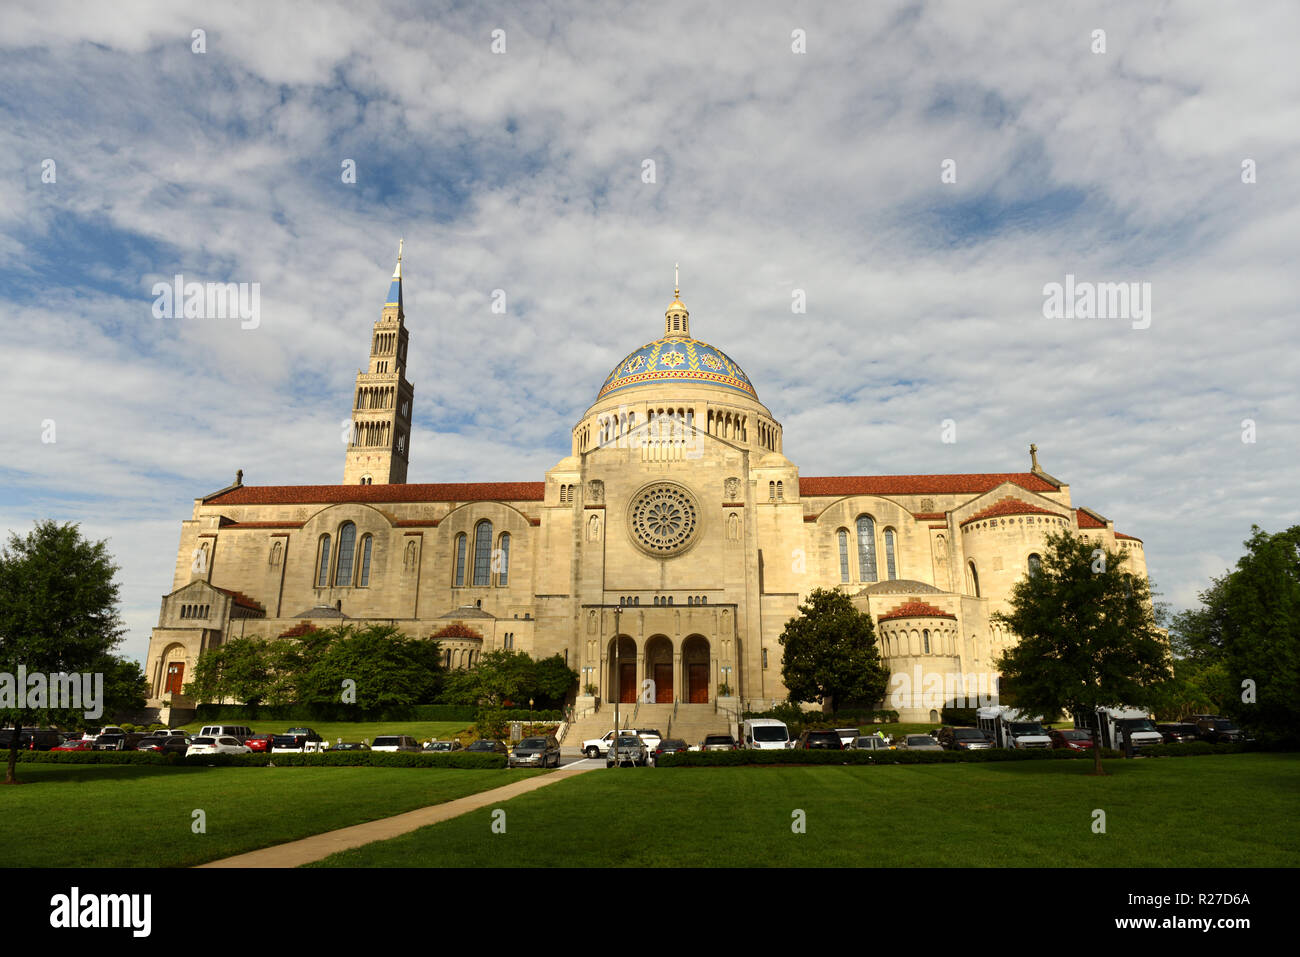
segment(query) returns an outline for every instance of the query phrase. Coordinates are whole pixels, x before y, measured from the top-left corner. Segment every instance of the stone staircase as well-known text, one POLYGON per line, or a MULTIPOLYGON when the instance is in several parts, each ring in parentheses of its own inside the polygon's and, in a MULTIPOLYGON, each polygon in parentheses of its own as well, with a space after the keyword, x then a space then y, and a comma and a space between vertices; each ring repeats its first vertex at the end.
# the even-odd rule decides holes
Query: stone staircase
MULTIPOLYGON (((709 733, 725 733, 730 731, 729 716, 722 712, 716 712, 713 704, 677 704, 674 718, 674 704, 623 704, 619 705, 619 723, 622 728, 633 727, 633 713, 636 727, 657 729, 666 737, 682 738, 690 745, 695 746, 709 733)), ((584 740, 601 737, 613 727, 614 709, 612 704, 602 703, 596 712, 577 721, 567 729, 563 743, 564 749, 578 750, 584 740)))

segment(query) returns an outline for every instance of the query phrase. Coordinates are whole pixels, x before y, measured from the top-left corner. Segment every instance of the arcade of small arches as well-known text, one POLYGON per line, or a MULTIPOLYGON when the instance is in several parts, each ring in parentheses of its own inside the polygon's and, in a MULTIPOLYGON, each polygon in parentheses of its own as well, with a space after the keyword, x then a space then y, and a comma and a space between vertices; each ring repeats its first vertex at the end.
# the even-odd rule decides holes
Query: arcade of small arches
POLYGON ((360 387, 357 391, 355 410, 381 409, 390 409, 394 407, 396 392, 396 387, 360 387))
MULTIPOLYGON (((352 445, 360 447, 388 446, 392 430, 392 423, 384 421, 378 422, 354 422, 352 445)), ((400 453, 404 448, 404 436, 399 436, 397 442, 397 449, 400 453)))
MULTIPOLYGON (((738 654, 739 640, 723 639, 718 642, 720 655, 715 654, 714 643, 701 634, 689 635, 677 643, 666 635, 658 634, 648 637, 640 647, 634 638, 625 634, 609 639, 599 648, 599 638, 588 641, 588 661, 595 661, 599 651, 605 682, 602 697, 609 702, 632 703, 639 701, 644 682, 649 680, 654 703, 689 703, 706 704, 712 701, 712 689, 717 680, 732 669, 718 662, 736 660, 733 654, 738 654)), ((598 671, 594 665, 583 668, 585 681, 591 682, 598 671)))
MULTIPOLYGON (((659 407, 647 410, 647 420, 652 429, 658 429, 662 438, 683 438, 694 430, 697 417, 695 407, 659 407)), ((750 415, 738 410, 708 408, 705 418, 705 429, 707 434, 744 443, 749 443, 750 415)), ((603 445, 617 440, 635 430, 638 424, 637 411, 621 409, 614 413, 598 415, 596 419, 598 445, 603 445)), ((763 448, 779 452, 781 448, 781 432, 776 425, 764 419, 758 419, 758 444, 763 448)), ((590 440, 590 427, 584 426, 576 430, 576 444, 579 451, 586 451, 590 440)))
POLYGON ((931 656, 957 657, 958 632, 955 625, 930 628, 921 628, 881 623, 879 631, 879 643, 882 657, 889 658, 931 656))
POLYGON ((182 604, 180 611, 180 618, 185 619, 206 619, 210 617, 210 604, 182 604))

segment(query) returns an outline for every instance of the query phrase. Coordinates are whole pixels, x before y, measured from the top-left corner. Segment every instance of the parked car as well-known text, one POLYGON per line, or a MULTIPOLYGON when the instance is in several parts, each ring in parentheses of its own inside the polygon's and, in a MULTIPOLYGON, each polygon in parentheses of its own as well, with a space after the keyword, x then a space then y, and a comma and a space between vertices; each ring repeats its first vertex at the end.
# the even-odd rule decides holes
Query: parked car
POLYGON ((106 726, 99 729, 86 731, 82 736, 82 740, 96 741, 101 735, 108 734, 123 734, 126 732, 121 727, 115 726, 106 726))
MULTIPOLYGON (((62 736, 57 730, 26 727, 20 729, 18 736, 18 749, 23 750, 46 751, 55 749, 64 742, 62 736)), ((12 746, 14 728, 0 730, 0 750, 9 750, 12 746)))
POLYGON ((1237 725, 1235 721, 1227 718, 1216 718, 1214 719, 1203 719, 1197 723, 1197 727, 1199 738, 1212 744, 1223 743, 1239 743, 1245 739, 1245 734, 1237 725))
POLYGON ((649 750, 638 734, 626 731, 618 735, 612 744, 606 759, 607 768, 611 768, 617 765, 646 766, 649 762, 649 750))
POLYGON ((683 739, 662 739, 653 751, 652 757, 655 761, 662 755, 688 751, 689 747, 683 739))
POLYGON ((94 751, 131 751, 136 750, 139 742, 144 739, 146 735, 134 732, 129 733, 125 732, 119 734, 101 734, 94 743, 94 751))
POLYGON ((185 754, 189 745, 189 739, 177 736, 164 734, 156 734, 142 739, 137 745, 136 750, 143 751, 150 751, 161 754, 176 753, 185 754))
POLYGON ((616 734, 627 733, 627 730, 621 731, 612 730, 599 738, 582 741, 582 748, 584 755, 588 758, 597 758, 605 755, 608 751, 611 742, 616 734))
POLYGON ((862 734, 860 728, 835 728, 835 733, 839 736, 841 743, 841 749, 847 749, 852 742, 862 734))
POLYGON ((418 742, 411 735, 386 735, 375 738, 370 746, 371 751, 382 752, 418 752, 422 750, 418 742))
POLYGON ((942 747, 935 738, 927 734, 912 735, 905 735, 903 741, 899 746, 901 750, 922 751, 943 751, 942 747))
POLYGON ((649 750, 653 752, 662 739, 660 731, 656 729, 636 729, 636 732, 641 738, 649 750))
POLYGON ((815 730, 809 729, 802 732, 794 748, 804 750, 818 749, 837 750, 843 750, 843 744, 839 732, 832 730, 815 730))
POLYGON ((868 750, 872 751, 891 750, 895 749, 894 746, 882 738, 874 735, 868 736, 859 736, 854 739, 852 743, 848 746, 847 750, 868 750))
POLYGON ((74 739, 66 741, 55 747, 51 748, 52 751, 90 751, 94 750, 94 742, 89 740, 79 739, 74 739))
POLYGON ((1198 728, 1192 723, 1164 723, 1156 725, 1156 730, 1162 734, 1165 743, 1183 743, 1199 740, 1198 728))
POLYGON ((236 738, 228 735, 218 736, 198 736, 193 739, 187 749, 186 756, 216 754, 248 754, 252 751, 236 738))
POLYGON ((425 744, 424 751, 428 752, 447 753, 462 750, 463 746, 458 739, 452 739, 450 740, 434 740, 425 744))
POLYGON ((367 751, 371 750, 370 745, 359 742, 342 742, 337 744, 330 750, 339 751, 367 751))
POLYGON ((275 740, 276 735, 272 734, 256 734, 245 739, 243 743, 247 745, 253 753, 269 753, 275 740))
POLYGON ((983 750, 992 748, 993 744, 985 733, 978 728, 945 726, 940 729, 936 737, 939 744, 946 750, 983 750))
POLYGON ((1090 750, 1094 747, 1093 737, 1091 731, 1084 729, 1059 729, 1048 732, 1051 740, 1053 749, 1065 749, 1081 751, 1090 750))
POLYGON ((270 753, 306 753, 308 741, 306 735, 287 733, 274 735, 270 749, 270 753))
POLYGON ((245 742, 247 738, 254 736, 252 729, 246 726, 238 725, 211 725, 202 727, 199 732, 199 736, 210 737, 228 736, 238 738, 241 743, 245 742))
POLYGON ((717 733, 713 734, 709 734, 701 741, 700 748, 701 751, 714 751, 737 750, 738 746, 734 738, 728 733, 717 733))
POLYGON ((743 721, 741 732, 743 746, 752 749, 766 749, 770 750, 787 749, 793 745, 787 725, 783 722, 775 719, 757 718, 750 718, 743 721))
POLYGON ((560 764, 560 744, 554 736, 523 738, 515 747, 508 760, 508 767, 539 767, 544 768, 551 766, 558 768, 560 764))
POLYGON ((285 733, 303 736, 308 742, 324 743, 324 740, 320 734, 313 729, 308 727, 291 727, 285 733))
POLYGON ((490 739, 480 739, 473 742, 465 749, 467 752, 509 754, 509 750, 506 745, 502 742, 490 739))

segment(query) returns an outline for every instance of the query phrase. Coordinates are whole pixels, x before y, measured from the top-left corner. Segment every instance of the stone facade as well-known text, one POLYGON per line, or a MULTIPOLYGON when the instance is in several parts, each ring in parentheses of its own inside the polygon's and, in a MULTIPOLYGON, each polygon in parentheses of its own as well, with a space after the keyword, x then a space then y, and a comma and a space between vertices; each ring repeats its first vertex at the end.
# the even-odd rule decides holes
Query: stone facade
MULTIPOLYGON (((733 359, 689 333, 689 315, 678 297, 665 314, 664 336, 622 359, 573 430, 571 451, 538 482, 405 484, 412 388, 404 379, 406 352, 398 263, 388 304, 372 339, 371 370, 358 376, 358 389, 391 389, 392 403, 371 407, 365 398, 354 399, 353 423, 387 422, 380 445, 350 444, 342 486, 231 486, 194 501, 192 516, 182 523, 175 573, 148 650, 152 703, 188 704, 177 692, 203 651, 240 635, 274 637, 305 623, 392 621, 411 636, 426 637, 455 621, 483 636, 444 644, 449 666, 470 667, 482 652, 502 648, 564 657, 602 701, 631 700, 649 679, 655 701, 714 703, 723 685, 750 707, 784 700, 779 636, 803 597, 816 587, 840 588, 876 620, 882 653, 895 675, 953 677, 991 672, 991 659, 1013 639, 990 623, 1051 532, 1067 529, 1129 554, 1132 569, 1146 575, 1141 540, 1116 533, 1110 520, 1072 505, 1069 487, 1033 464, 1029 472, 950 475, 805 477, 782 453, 782 428, 733 359)), ((938 718, 914 686, 899 710, 905 721, 938 718)))

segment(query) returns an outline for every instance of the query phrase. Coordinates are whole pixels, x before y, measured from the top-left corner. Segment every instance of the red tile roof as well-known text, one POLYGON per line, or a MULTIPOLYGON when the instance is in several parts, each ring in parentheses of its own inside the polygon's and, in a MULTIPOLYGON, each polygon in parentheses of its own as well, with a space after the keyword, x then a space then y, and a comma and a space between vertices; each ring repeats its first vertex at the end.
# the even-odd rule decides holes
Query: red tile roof
POLYGON ((932 475, 805 477, 800 478, 799 487, 801 496, 819 496, 865 494, 887 495, 894 494, 950 494, 985 493, 1008 481, 1033 492, 1054 492, 1058 487, 1033 473, 975 473, 968 474, 932 475))
POLYGON ((926 513, 912 513, 915 520, 922 521, 929 521, 945 519, 947 513, 939 512, 930 512, 926 513))
POLYGON ((1084 508, 1077 508, 1075 511, 1077 524, 1080 529, 1104 529, 1106 524, 1096 513, 1084 508))
POLYGON ((962 526, 984 519, 1001 516, 1032 514, 1043 514, 1060 517, 1057 512, 1028 503, 1016 498, 1005 497, 993 505, 980 511, 962 522, 962 526))
POLYGON ((543 501, 545 489, 545 482, 497 482, 492 483, 391 484, 381 485, 249 486, 241 486, 205 500, 204 504, 216 505, 305 504, 413 502, 543 501))
POLYGON ((305 522, 283 521, 255 521, 253 522, 245 522, 223 523, 222 530, 239 529, 272 528, 302 528, 305 522))
POLYGON ((879 616, 878 620, 887 620, 903 618, 918 618, 939 617, 955 619, 956 616, 926 602, 916 601, 902 604, 879 616))
POLYGON ((1115 535, 1116 539, 1121 539, 1137 541, 1141 542, 1142 540, 1134 536, 1122 533, 1116 532, 1115 535))
POLYGON ((234 600, 234 604, 251 609, 264 612, 265 610, 262 604, 247 596, 240 592, 215 586, 211 586, 217 590, 229 596, 234 600))

